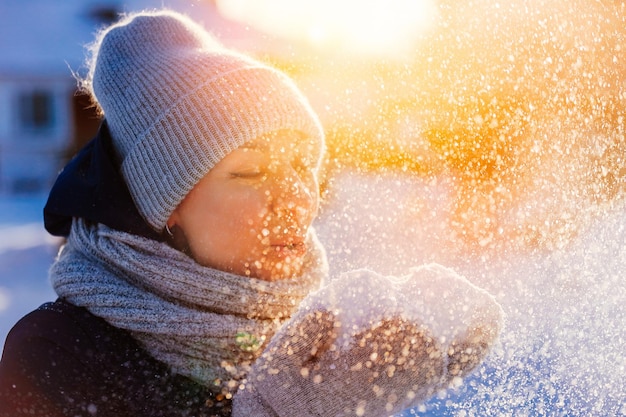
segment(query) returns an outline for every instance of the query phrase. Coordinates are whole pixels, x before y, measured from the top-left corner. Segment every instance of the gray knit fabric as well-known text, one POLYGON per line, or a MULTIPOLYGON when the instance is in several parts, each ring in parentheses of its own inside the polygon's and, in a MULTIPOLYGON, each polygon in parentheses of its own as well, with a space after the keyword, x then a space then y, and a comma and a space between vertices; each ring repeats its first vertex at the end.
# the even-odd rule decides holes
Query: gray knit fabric
POLYGON ((318 119, 303 96, 291 80, 275 69, 223 47, 202 28, 187 17, 171 11, 157 11, 130 15, 103 32, 94 46, 94 60, 90 73, 92 91, 107 120, 116 150, 122 164, 122 173, 140 213, 155 230, 162 231, 168 218, 184 197, 205 174, 227 154, 248 141, 265 134, 282 129, 291 129, 303 132, 309 137, 319 160, 323 147, 323 133, 318 119))
POLYGON ((328 271, 325 254, 312 229, 309 237, 310 249, 302 275, 289 280, 268 282, 203 267, 182 253, 163 243, 111 229, 103 225, 89 225, 81 219, 75 219, 69 239, 51 270, 51 282, 57 294, 75 305, 87 308, 92 314, 103 318, 113 326, 127 330, 157 359, 169 365, 173 371, 192 378, 210 387, 231 391, 236 389, 240 380, 282 322, 289 318, 300 302, 308 293, 318 288, 328 271))

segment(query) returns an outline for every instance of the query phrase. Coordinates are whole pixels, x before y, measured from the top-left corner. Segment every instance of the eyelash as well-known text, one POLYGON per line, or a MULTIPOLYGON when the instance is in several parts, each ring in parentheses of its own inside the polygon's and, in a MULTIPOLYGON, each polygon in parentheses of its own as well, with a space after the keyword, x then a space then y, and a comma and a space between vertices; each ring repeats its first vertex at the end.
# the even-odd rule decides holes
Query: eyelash
POLYGON ((266 174, 261 171, 256 171, 252 172, 237 172, 231 173, 231 177, 235 178, 252 179, 258 178, 265 175, 266 174))

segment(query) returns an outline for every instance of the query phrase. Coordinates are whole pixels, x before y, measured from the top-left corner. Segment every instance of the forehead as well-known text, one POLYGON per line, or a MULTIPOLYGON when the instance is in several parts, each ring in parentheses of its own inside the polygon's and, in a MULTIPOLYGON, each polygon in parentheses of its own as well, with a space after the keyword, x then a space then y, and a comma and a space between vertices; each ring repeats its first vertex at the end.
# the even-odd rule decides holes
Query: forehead
POLYGON ((292 154, 304 156, 317 160, 321 155, 321 144, 316 140, 306 136, 303 132, 292 130, 280 130, 263 135, 252 140, 241 146, 241 149, 250 149, 265 152, 271 155, 292 154))

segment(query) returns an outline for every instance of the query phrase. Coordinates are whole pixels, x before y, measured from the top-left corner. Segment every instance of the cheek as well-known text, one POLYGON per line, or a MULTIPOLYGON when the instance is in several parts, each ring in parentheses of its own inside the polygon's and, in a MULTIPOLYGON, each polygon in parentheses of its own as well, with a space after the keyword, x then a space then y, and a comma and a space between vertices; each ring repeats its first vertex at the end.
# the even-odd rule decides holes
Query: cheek
POLYGON ((260 233, 269 212, 269 205, 268 200, 263 193, 256 192, 244 192, 226 197, 219 210, 220 214, 215 216, 216 226, 223 228, 227 228, 231 230, 233 238, 253 235, 254 236, 260 233))
POLYGON ((203 219, 200 221, 187 224, 186 232, 191 250, 196 261, 204 265, 224 270, 233 270, 238 273, 244 273, 236 268, 241 262, 249 261, 250 257, 257 256, 263 236, 264 220, 267 216, 268 210, 262 199, 250 193, 231 193, 230 195, 222 194, 222 198, 207 199, 203 202, 202 209, 196 212, 196 219, 203 219))

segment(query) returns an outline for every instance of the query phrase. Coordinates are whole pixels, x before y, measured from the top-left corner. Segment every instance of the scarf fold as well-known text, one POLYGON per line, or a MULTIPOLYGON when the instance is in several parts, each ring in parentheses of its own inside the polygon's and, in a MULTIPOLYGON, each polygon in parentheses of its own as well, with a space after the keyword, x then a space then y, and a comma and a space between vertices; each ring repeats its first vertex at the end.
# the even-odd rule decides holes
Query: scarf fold
POLYGON ((328 270, 325 253, 312 228, 309 238, 309 250, 302 275, 292 279, 270 282, 242 276, 202 266, 186 255, 164 243, 112 229, 102 224, 89 224, 81 219, 75 219, 67 242, 50 271, 51 284, 58 295, 73 304, 82 307, 116 327, 127 330, 156 359, 169 365, 173 372, 189 377, 207 386, 233 391, 279 326, 290 317, 305 296, 320 286, 328 270))

